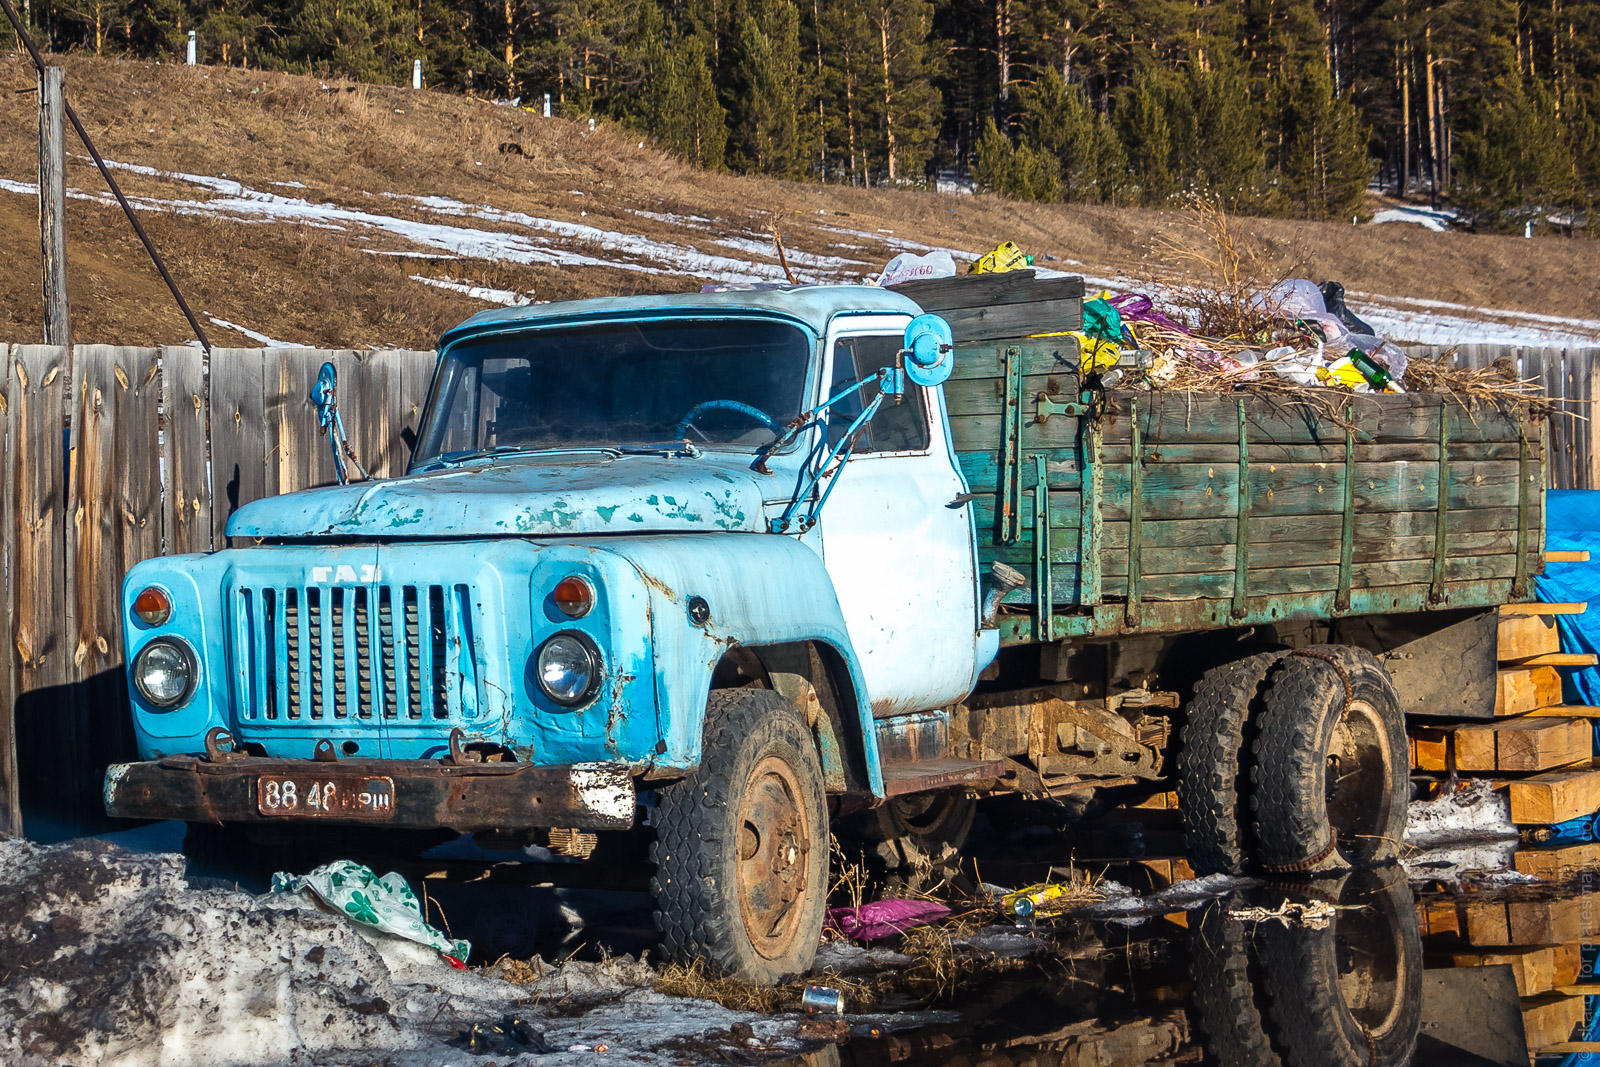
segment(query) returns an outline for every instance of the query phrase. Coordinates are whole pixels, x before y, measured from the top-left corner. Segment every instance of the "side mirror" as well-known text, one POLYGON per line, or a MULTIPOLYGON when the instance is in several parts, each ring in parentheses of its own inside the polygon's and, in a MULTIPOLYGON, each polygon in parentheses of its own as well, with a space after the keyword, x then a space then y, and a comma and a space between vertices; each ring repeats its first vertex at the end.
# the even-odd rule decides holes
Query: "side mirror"
POLYGON ((337 374, 335 366, 330 362, 325 362, 321 367, 310 394, 310 401, 318 408, 320 425, 326 427, 330 420, 329 412, 337 403, 337 374))
POLYGON ((947 322, 935 314, 922 314, 913 319, 907 326, 904 336, 904 369, 908 378, 917 385, 931 387, 940 385, 950 377, 954 367, 953 335, 947 322))

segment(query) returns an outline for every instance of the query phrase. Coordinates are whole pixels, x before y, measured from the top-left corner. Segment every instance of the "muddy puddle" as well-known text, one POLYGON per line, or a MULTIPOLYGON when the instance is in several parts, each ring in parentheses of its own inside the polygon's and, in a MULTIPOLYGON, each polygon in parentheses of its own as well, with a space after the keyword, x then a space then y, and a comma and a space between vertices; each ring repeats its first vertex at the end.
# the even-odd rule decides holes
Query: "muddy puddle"
MULTIPOLYGON (((1525 842, 1467 811, 1410 851, 1405 865, 1326 878, 1195 879, 1184 859, 1176 811, 1128 807, 1085 814, 1057 805, 995 804, 980 820, 957 868, 887 879, 844 866, 834 906, 888 898, 938 900, 952 913, 926 926, 861 944, 833 935, 808 981, 840 991, 843 1016, 800 1014, 800 988, 756 991, 683 967, 656 967, 655 992, 713 1001, 755 1021, 669 1039, 652 1060, 684 1066, 706 1063, 1063 1065, 1093 1067, 1172 1063, 1351 1065, 1600 1064, 1600 1041, 1585 1050, 1600 928, 1600 844, 1585 841, 1525 842), (1001 892, 1050 881, 1074 887, 1027 920, 1006 913, 1001 892)), ((584 863, 516 851, 490 851, 464 838, 401 868, 426 890, 430 919, 475 943, 473 965, 514 981, 534 979, 550 961, 656 957, 646 868, 635 855, 602 849, 584 863)), ((594 1005, 556 995, 538 1004, 546 1020, 580 1016, 594 1005)))

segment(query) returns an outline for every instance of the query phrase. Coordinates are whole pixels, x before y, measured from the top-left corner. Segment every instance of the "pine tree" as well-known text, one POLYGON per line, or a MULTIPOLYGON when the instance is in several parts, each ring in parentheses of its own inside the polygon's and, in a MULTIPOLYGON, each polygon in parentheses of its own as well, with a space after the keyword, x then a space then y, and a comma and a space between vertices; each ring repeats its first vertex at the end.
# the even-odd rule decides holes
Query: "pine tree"
POLYGON ((798 175, 804 158, 799 140, 799 62, 798 9, 788 0, 769 0, 764 26, 752 12, 743 15, 738 36, 731 95, 726 93, 731 121, 728 161, 737 170, 789 177, 798 175))
POLYGON ((931 40, 932 4, 925 0, 865 0, 865 14, 874 46, 871 100, 886 177, 891 184, 918 176, 932 151, 940 120, 940 99, 932 81, 940 66, 931 40))
POLYGON ((1232 212, 1260 204, 1265 184, 1265 153, 1258 112, 1250 98, 1243 78, 1227 68, 1205 69, 1196 61, 1186 71, 1185 88, 1194 125, 1194 158, 1184 167, 1194 186, 1222 200, 1232 212))
POLYGON ((400 38, 397 15, 391 0, 304 0, 290 20, 286 44, 293 55, 316 72, 326 74, 338 73, 362 81, 396 83, 402 78, 400 38))
POLYGON ((1058 166, 1054 158, 1046 152, 1036 151, 1027 145, 1013 146, 990 118, 981 133, 975 152, 974 175, 981 188, 1002 194, 1010 199, 1032 201, 1055 201, 1058 195, 1058 166))
POLYGON ((1127 185, 1127 165, 1120 141, 1108 121, 1094 109, 1082 85, 1067 85, 1054 69, 1020 92, 1028 143, 1055 158, 1060 176, 1059 196, 1067 201, 1094 202, 1113 200, 1127 185))
POLYGON ((822 15, 819 33, 826 57, 823 86, 825 133, 831 158, 838 161, 836 169, 853 184, 864 184, 870 180, 870 166, 866 152, 867 90, 872 50, 871 30, 861 0, 823 0, 822 15))
POLYGON ((1334 95, 1326 67, 1315 63, 1298 74, 1285 95, 1280 119, 1283 141, 1280 171, 1286 195, 1298 214, 1315 219, 1346 219, 1360 212, 1372 170, 1366 151, 1366 133, 1347 97, 1334 95))
POLYGON ((1167 93, 1158 85, 1155 74, 1147 74, 1136 81, 1131 89, 1123 94, 1118 105, 1118 125, 1139 201, 1148 206, 1165 203, 1178 191, 1177 179, 1174 173, 1174 154, 1173 133, 1168 116, 1170 106, 1167 93))
POLYGON ((1502 79, 1493 93, 1474 102, 1469 126, 1462 132, 1456 200, 1477 228, 1493 231, 1520 228, 1532 208, 1547 208, 1576 201, 1579 193, 1575 179, 1577 169, 1572 146, 1556 115, 1552 96, 1542 84, 1526 87, 1513 74, 1502 79))
POLYGON ((710 65, 710 47, 701 36, 686 37, 676 55, 688 112, 685 124, 684 156, 692 163, 709 170, 720 170, 724 167, 727 138, 726 113, 721 104, 710 65))

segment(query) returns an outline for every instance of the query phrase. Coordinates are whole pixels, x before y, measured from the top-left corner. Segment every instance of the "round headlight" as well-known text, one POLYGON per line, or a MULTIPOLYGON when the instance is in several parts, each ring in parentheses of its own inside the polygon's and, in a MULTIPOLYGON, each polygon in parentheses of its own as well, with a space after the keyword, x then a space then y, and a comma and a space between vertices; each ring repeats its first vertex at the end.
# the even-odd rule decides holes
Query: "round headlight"
POLYGON ((598 687, 601 677, 601 663, 598 650, 590 639, 579 633, 569 631, 556 634, 544 643, 537 655, 535 667, 538 686, 552 701, 569 707, 580 705, 590 698, 598 687))
POLYGON ((147 644, 136 656, 133 666, 133 681, 141 696, 150 704, 161 709, 173 708, 187 701, 193 692, 196 680, 197 666, 193 654, 184 643, 162 637, 147 644))

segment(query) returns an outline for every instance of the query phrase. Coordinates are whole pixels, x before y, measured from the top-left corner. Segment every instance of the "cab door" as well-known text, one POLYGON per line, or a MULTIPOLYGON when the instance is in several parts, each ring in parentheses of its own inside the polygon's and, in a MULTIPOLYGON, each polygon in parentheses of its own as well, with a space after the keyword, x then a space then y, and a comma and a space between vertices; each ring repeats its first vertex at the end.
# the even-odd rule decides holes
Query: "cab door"
MULTIPOLYGON (((975 542, 970 508, 955 502, 967 489, 949 441, 942 390, 910 385, 898 404, 888 397, 863 432, 853 455, 840 472, 819 521, 823 554, 860 664, 875 718, 947 705, 967 696, 972 684, 978 625, 975 542)), ((828 343, 828 396, 894 362, 902 346, 905 316, 864 316, 833 327, 828 343)), ((877 393, 871 386, 833 409, 829 429, 830 443, 839 440, 852 420, 877 393)))

